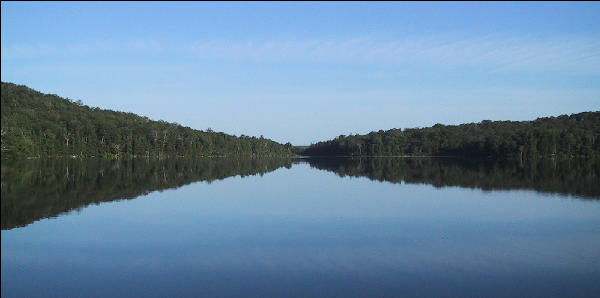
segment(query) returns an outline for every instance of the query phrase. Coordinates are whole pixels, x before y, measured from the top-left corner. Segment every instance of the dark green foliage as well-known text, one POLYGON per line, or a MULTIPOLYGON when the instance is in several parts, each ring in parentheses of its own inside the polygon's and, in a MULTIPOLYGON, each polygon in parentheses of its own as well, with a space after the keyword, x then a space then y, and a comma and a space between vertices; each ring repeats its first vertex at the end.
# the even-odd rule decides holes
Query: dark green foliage
POLYGON ((456 186, 490 190, 531 189, 542 192, 567 194, 576 196, 580 198, 598 200, 600 195, 600 160, 595 161, 576 159, 530 159, 523 161, 476 160, 453 158, 416 158, 384 157, 374 158, 364 157, 342 158, 324 158, 308 158, 311 167, 334 172, 341 176, 366 177, 372 180, 383 181, 394 183, 424 183, 433 185, 437 187, 456 186))
POLYGON ((164 159, 117 159, 109 160, 94 158, 86 159, 46 159, 24 160, 2 163, 1 224, 2 230, 26 225, 39 219, 53 217, 65 212, 92 204, 132 198, 154 191, 175 188, 194 182, 201 181, 210 182, 237 175, 244 176, 268 173, 282 167, 291 168, 292 159, 280 158, 257 159, 241 158, 186 158, 164 159))
POLYGON ((451 126, 437 124, 432 127, 424 128, 382 130, 365 135, 341 136, 335 139, 311 145, 303 154, 313 156, 458 156, 483 158, 488 157, 518 159, 555 156, 564 157, 600 158, 600 112, 585 112, 569 116, 563 115, 558 117, 540 118, 534 121, 489 121, 451 126))
POLYGON ((154 121, 134 114, 87 107, 79 101, 75 102, 53 95, 43 94, 23 86, 3 82, 1 86, 1 147, 3 159, 55 156, 104 157, 129 157, 220 156, 292 156, 291 144, 283 145, 268 139, 244 136, 237 137, 220 132, 202 131, 163 121, 154 121))

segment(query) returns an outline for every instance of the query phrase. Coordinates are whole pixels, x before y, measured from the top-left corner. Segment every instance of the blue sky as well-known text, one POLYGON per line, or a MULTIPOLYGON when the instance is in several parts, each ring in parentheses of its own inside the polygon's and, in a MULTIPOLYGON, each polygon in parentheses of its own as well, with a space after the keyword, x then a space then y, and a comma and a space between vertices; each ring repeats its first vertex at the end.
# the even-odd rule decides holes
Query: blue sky
POLYGON ((366 133, 372 130, 429 126, 436 123, 453 124, 490 120, 530 120, 538 118, 600 109, 600 3, 261 3, 32 3, 1 2, 1 81, 23 84, 40 91, 82 101, 87 105, 135 113, 200 129, 211 129, 237 135, 262 135, 277 141, 303 145, 345 134, 366 133))

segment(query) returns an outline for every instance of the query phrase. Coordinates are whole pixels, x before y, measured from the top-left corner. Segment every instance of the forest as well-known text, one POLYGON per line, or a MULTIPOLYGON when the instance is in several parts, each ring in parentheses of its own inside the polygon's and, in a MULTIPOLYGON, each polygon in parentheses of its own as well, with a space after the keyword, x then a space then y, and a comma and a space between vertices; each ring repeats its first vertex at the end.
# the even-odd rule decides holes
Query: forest
POLYGON ((317 156, 449 156, 474 158, 523 159, 552 157, 565 158, 600 158, 600 111, 541 118, 531 121, 485 121, 458 125, 437 124, 432 127, 382 130, 364 135, 342 135, 332 140, 321 142, 305 147, 293 147, 290 143, 282 144, 262 137, 236 136, 221 132, 197 130, 174 123, 152 120, 135 114, 88 107, 81 102, 41 93, 27 87, 3 82, 1 86, 1 145, 2 159, 14 159, 48 157, 102 157, 106 158, 125 157, 207 157, 211 156, 266 157, 288 157, 296 155, 317 156))
POLYGON ((381 130, 364 135, 341 135, 335 139, 314 144, 305 149, 301 154, 311 156, 451 156, 477 158, 520 159, 547 157, 572 158, 600 158, 600 112, 596 111, 553 117, 539 118, 533 121, 495 121, 485 120, 480 122, 457 125, 447 125, 437 124, 431 127, 419 128, 381 130))
POLYGON ((2 82, 1 87, 1 145, 2 159, 18 159, 36 157, 76 156, 81 157, 163 157, 240 156, 252 157, 263 156, 292 156, 292 145, 288 143, 284 145, 262 137, 243 136, 238 137, 220 132, 196 130, 178 124, 152 120, 132 113, 120 112, 85 106, 80 100, 75 101, 54 95, 44 94, 23 86, 2 82))

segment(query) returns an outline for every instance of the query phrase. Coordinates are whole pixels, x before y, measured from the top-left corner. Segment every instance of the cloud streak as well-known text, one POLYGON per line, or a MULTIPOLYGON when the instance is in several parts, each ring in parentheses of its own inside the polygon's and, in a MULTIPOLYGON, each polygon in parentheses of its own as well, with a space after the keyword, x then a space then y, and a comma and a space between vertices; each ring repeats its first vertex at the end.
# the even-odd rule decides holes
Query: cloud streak
POLYGON ((591 75, 600 75, 600 40, 589 38, 547 39, 506 38, 494 36, 468 38, 437 38, 431 37, 390 40, 379 40, 371 38, 294 40, 248 41, 237 41, 233 42, 220 40, 169 43, 149 40, 113 41, 100 41, 59 45, 55 44, 18 44, 2 45, 2 60, 87 56, 103 58, 104 55, 170 55, 174 57, 198 60, 218 60, 244 62, 289 62, 403 65, 449 68, 478 68, 493 72, 558 72, 570 74, 591 75))

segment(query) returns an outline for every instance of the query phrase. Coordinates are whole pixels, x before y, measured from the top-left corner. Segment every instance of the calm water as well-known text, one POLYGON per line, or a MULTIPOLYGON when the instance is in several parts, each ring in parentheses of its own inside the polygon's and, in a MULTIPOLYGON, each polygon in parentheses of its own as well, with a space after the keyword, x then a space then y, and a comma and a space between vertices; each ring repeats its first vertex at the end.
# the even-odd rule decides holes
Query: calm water
POLYGON ((1 297, 104 296, 339 296, 525 296, 598 297, 600 293, 600 172, 598 164, 582 161, 574 162, 501 163, 435 159, 376 158, 372 159, 253 160, 219 159, 159 161, 34 161, 2 166, 1 297))

